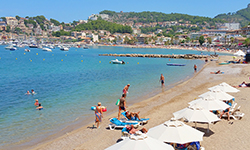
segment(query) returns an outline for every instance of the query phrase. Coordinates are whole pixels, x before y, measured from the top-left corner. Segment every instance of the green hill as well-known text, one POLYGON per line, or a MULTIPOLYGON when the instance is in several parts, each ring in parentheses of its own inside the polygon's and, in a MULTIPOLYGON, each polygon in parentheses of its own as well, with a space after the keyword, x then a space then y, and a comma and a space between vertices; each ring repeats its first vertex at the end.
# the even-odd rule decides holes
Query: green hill
POLYGON ((240 23, 242 27, 248 25, 250 21, 250 4, 248 4, 247 8, 239 10, 239 11, 231 13, 232 12, 230 12, 226 14, 224 13, 225 14, 220 14, 215 17, 215 18, 225 20, 227 22, 231 22, 229 23, 237 22, 235 23, 239 22, 240 23))
POLYGON ((134 23, 138 22, 145 23, 157 22, 174 21, 178 21, 182 20, 181 22, 189 21, 192 24, 205 24, 205 22, 206 22, 212 25, 215 23, 222 23, 226 22, 222 20, 221 19, 205 17, 197 16, 191 16, 191 15, 175 13, 167 14, 160 12, 151 12, 147 11, 141 12, 118 12, 106 10, 102 11, 101 10, 100 14, 108 14, 110 18, 109 21, 115 22, 119 22, 125 23, 123 22, 133 21, 134 23))

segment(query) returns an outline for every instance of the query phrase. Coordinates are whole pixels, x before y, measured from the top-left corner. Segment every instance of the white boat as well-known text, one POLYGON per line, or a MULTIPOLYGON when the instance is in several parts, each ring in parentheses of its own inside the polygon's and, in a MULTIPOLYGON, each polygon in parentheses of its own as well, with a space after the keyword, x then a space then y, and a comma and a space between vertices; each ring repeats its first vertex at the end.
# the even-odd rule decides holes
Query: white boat
POLYGON ((30 52, 30 50, 28 49, 23 50, 26 52, 30 52))
POLYGON ((65 47, 61 47, 60 50, 65 51, 69 51, 69 48, 65 47))
POLYGON ((52 52, 52 50, 48 48, 43 48, 42 47, 43 51, 47 51, 52 52))
POLYGON ((111 60, 111 63, 116 64, 124 64, 126 63, 122 60, 123 61, 120 61, 117 59, 113 60, 111 60))
POLYGON ((5 47, 5 49, 10 50, 17 50, 17 48, 12 45, 7 45, 9 46, 5 47))

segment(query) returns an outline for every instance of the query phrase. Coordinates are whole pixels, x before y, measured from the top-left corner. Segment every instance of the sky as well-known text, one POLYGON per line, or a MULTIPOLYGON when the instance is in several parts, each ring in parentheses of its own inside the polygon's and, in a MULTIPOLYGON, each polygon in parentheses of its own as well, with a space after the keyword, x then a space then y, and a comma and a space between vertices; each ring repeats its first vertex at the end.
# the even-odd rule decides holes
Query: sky
POLYGON ((191 15, 210 17, 212 18, 221 13, 235 12, 241 9, 245 9, 250 2, 249 0, 189 0, 121 0, 123 1, 115 0, 38 0, 6 0, 1 2, 0 13, 0 17, 6 17, 10 16, 14 17, 17 15, 21 17, 27 17, 25 16, 33 17, 39 15, 44 15, 48 19, 52 18, 65 23, 81 20, 87 20, 91 14, 97 14, 104 10, 109 10, 119 12, 121 11, 126 12, 134 12, 151 11, 160 12, 168 14, 173 13, 179 13, 191 15))

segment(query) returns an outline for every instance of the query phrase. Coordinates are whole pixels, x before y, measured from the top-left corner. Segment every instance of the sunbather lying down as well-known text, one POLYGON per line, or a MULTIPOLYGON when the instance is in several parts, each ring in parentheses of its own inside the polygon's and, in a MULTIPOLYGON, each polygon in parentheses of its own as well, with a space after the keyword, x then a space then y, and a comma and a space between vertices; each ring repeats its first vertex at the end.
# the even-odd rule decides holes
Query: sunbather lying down
POLYGON ((140 111, 136 112, 130 112, 130 114, 128 110, 126 113, 126 117, 130 120, 141 120, 139 116, 140 111))
POLYGON ((246 83, 245 81, 243 82, 239 85, 237 86, 232 86, 235 87, 250 87, 250 83, 246 83))
POLYGON ((219 70, 215 72, 210 72, 210 74, 223 74, 225 72, 222 72, 219 70))
POLYGON ((147 133, 148 131, 144 126, 141 130, 135 129, 133 125, 130 126, 128 126, 122 129, 122 132, 128 132, 130 134, 134 134, 138 131, 142 132, 143 133, 147 133))

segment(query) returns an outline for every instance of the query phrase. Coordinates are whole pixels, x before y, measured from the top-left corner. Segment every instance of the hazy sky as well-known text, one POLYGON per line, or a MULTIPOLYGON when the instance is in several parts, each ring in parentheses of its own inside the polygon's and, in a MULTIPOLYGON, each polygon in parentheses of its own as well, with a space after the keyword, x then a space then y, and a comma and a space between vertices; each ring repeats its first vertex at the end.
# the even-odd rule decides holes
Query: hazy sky
POLYGON ((103 10, 110 10, 118 12, 122 11, 127 12, 135 11, 133 12, 152 11, 161 12, 169 14, 170 13, 181 13, 185 14, 203 16, 210 17, 214 17, 221 13, 235 12, 239 10, 247 7, 249 0, 185 0, 120 0, 122 1, 116 0, 38 0, 3 0, 1 2, 0 13, 0 17, 5 16, 14 16, 18 15, 21 17, 29 16, 31 17, 39 15, 43 15, 48 19, 52 18, 57 20, 61 22, 72 22, 75 20, 85 20, 92 14, 96 14, 103 10))

